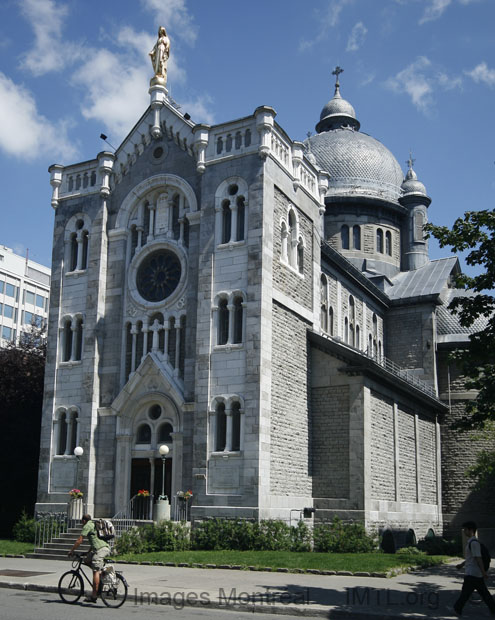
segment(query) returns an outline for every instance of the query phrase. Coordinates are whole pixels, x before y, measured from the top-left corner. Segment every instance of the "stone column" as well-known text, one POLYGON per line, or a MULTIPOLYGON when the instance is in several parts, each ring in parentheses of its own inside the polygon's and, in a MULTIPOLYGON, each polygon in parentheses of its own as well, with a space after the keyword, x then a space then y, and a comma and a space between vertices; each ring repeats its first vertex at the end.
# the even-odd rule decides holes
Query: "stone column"
POLYGON ((76 240, 77 242, 77 253, 76 270, 80 271, 82 268, 82 258, 83 254, 82 247, 83 243, 82 232, 81 230, 77 232, 76 240))
POLYGON ((158 351, 159 347, 159 331, 160 331, 162 327, 159 322, 158 319, 155 319, 150 329, 151 330, 153 334, 152 339, 152 352, 156 353, 158 351))
POLYGON ((229 303, 227 306, 228 313, 229 319, 228 339, 226 344, 232 344, 234 339, 234 313, 235 307, 234 305, 229 303))
POLYGON ((130 332, 132 336, 132 340, 131 361, 131 372, 134 372, 136 368, 136 356, 137 334, 137 328, 135 324, 133 324, 130 332))
POLYGON ((181 331, 180 320, 178 317, 175 326, 176 333, 175 352, 175 359, 174 376, 177 377, 179 376, 179 369, 180 353, 181 335, 181 331))
POLYGON ((154 205, 149 205, 150 219, 150 226, 149 224, 150 230, 149 232, 150 240, 154 239, 155 218, 155 214, 156 206, 154 205))
POLYGON ((125 508, 130 499, 131 457, 132 435, 128 434, 116 435, 116 449, 115 472, 114 505, 114 514, 125 508))
POLYGON ((163 351, 165 358, 166 361, 169 362, 168 346, 169 344, 169 335, 170 329, 169 320, 167 319, 164 326, 165 333, 164 342, 164 351, 163 351))
POLYGON ((232 215, 231 222, 231 232, 230 241, 237 241, 237 225, 238 211, 237 204, 231 204, 230 208, 231 210, 232 215))
POLYGON ((226 441, 224 451, 227 452, 232 452, 232 412, 230 404, 225 410, 226 420, 226 441))
POLYGON ((143 335, 143 354, 141 360, 143 360, 146 356, 148 352, 148 339, 149 327, 148 318, 145 318, 143 321, 142 331, 143 335))

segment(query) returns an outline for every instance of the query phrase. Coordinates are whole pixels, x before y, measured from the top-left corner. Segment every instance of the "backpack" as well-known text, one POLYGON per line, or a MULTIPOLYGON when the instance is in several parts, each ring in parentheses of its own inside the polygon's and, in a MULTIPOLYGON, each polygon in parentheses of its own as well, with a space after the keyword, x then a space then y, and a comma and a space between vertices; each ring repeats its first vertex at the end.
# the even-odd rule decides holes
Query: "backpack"
POLYGON ((115 529, 113 523, 108 519, 99 518, 94 520, 96 532, 99 539, 103 540, 107 542, 115 537, 115 529))
MULTIPOLYGON (((478 542, 480 546, 481 553, 481 557, 484 567, 485 571, 488 571, 490 565, 491 559, 490 553, 489 552, 487 548, 482 542, 478 540, 478 542)), ((470 545, 472 543, 469 543, 469 547, 470 545)))

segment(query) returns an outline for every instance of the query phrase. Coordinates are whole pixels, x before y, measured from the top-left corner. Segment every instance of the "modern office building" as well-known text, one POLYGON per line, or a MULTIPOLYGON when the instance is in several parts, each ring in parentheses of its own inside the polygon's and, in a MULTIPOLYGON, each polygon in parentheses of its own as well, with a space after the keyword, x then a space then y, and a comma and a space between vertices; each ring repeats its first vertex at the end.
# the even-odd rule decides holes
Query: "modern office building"
POLYGON ((13 250, 0 244, 0 347, 9 342, 19 342, 32 325, 40 327, 47 324, 51 278, 51 269, 20 255, 15 254, 13 250))

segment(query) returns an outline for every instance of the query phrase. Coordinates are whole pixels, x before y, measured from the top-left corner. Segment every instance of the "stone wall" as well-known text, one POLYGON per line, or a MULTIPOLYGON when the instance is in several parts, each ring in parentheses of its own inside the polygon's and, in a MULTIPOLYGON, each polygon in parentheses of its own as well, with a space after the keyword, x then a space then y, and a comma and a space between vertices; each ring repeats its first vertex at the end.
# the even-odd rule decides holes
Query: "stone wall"
POLYGON ((313 388, 311 394, 311 413, 312 417, 311 432, 313 488, 313 496, 319 498, 349 498, 349 420, 349 385, 338 386, 313 388))
POLYGON ((308 362, 307 323, 290 311, 274 302, 273 307, 272 398, 270 430, 271 450, 270 477, 270 491, 276 495, 311 495, 311 481, 309 475, 310 445, 309 410, 309 394, 307 382, 308 362))
POLYGON ((395 481, 395 453, 393 407, 393 401, 372 391, 371 396, 371 436, 370 441, 371 479, 371 497, 377 499, 395 500, 396 496, 395 481))

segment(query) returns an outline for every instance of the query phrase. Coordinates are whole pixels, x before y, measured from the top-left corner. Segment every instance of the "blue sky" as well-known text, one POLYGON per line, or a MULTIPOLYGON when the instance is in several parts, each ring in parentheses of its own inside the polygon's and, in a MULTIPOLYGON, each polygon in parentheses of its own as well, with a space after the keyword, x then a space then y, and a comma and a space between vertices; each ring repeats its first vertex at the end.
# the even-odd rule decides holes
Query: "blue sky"
MULTIPOLYGON (((103 2, 99 0, 3 0, 0 4, 0 177, 2 186, 0 242, 41 263, 50 265, 53 221, 48 169, 52 163, 67 164, 94 158, 105 146, 99 137, 102 131, 116 147, 147 107, 151 67, 148 56, 159 24, 165 25, 171 41, 168 85, 170 94, 196 122, 216 123, 249 115, 260 105, 271 105, 277 112, 277 120, 292 139, 303 140, 319 119, 320 110, 333 94, 333 68, 338 64, 345 69, 340 79, 342 96, 352 102, 363 131, 383 142, 394 154, 405 172, 410 148, 415 159, 415 170, 432 198, 429 220, 448 226, 467 209, 494 208, 495 172, 494 132, 495 58, 495 0, 309 0, 304 3, 299 0, 126 0, 103 2)), ((431 254, 434 259, 449 253, 432 244, 431 254)))

